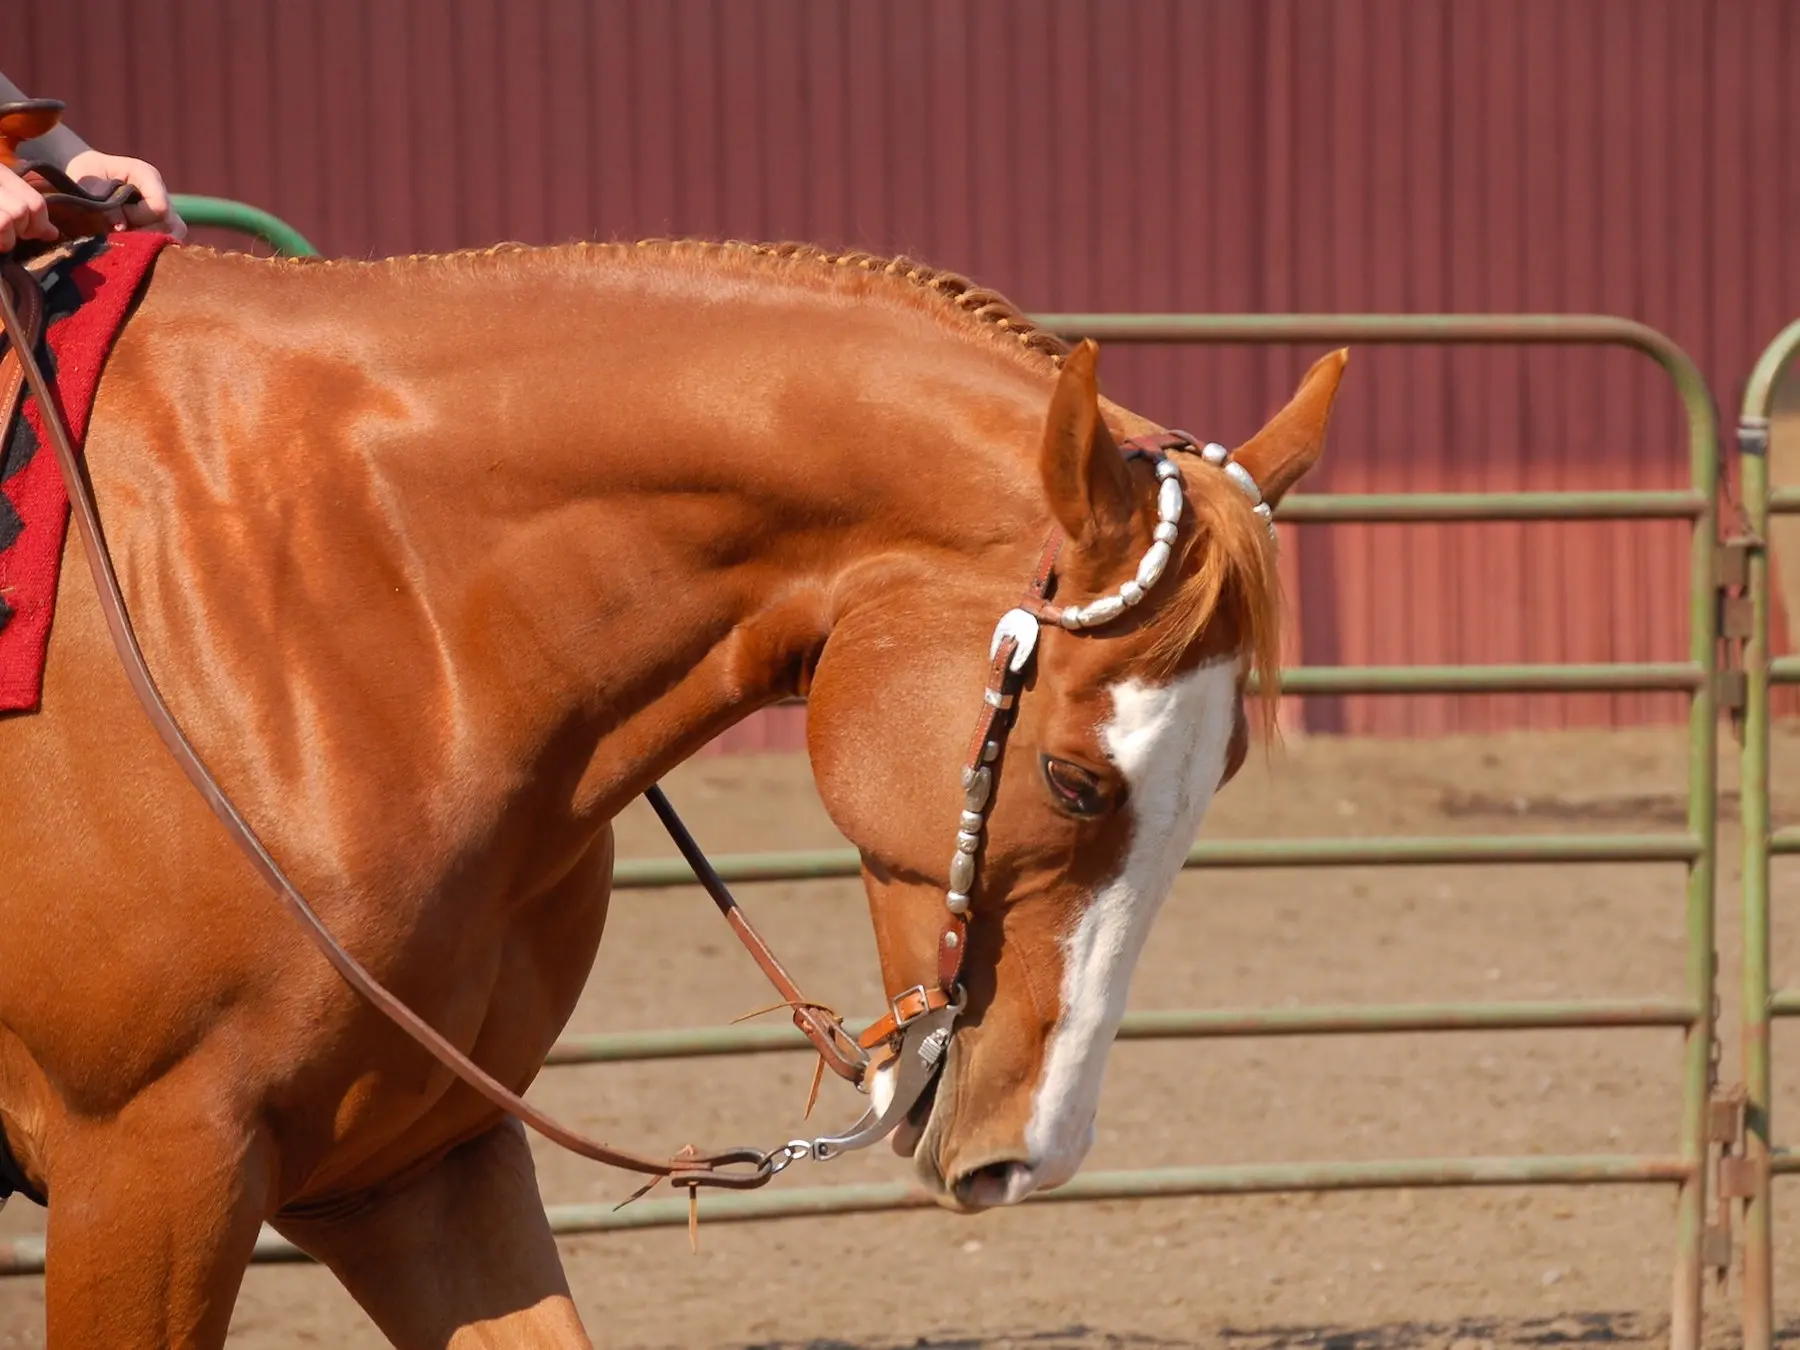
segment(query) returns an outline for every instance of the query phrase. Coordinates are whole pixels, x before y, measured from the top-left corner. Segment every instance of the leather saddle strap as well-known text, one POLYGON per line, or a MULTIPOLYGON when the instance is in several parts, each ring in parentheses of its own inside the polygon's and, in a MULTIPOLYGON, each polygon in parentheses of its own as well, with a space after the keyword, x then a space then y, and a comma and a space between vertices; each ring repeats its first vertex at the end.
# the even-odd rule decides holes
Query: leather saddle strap
MULTIPOLYGON (((0 353, 0 459, 3 459, 14 415, 21 403, 25 377, 23 364, 9 343, 0 353)), ((45 307, 44 291, 38 284, 22 286, 17 305, 22 328, 33 351, 42 331, 45 307)))
POLYGON ((382 985, 342 947, 278 865, 187 740, 156 685, 130 623, 120 584, 103 541, 94 500, 53 393, 36 360, 35 349, 11 296, 37 284, 25 270, 9 260, 0 266, 0 320, 38 405, 66 486, 86 560, 97 586, 103 615, 128 681, 162 742, 242 851, 332 967, 358 993, 455 1076, 495 1106, 566 1149, 597 1162, 654 1177, 679 1177, 680 1184, 759 1185, 748 1178, 710 1175, 711 1167, 760 1161, 759 1149, 735 1149, 708 1155, 691 1152, 661 1160, 620 1149, 578 1133, 544 1114, 485 1072, 382 985))

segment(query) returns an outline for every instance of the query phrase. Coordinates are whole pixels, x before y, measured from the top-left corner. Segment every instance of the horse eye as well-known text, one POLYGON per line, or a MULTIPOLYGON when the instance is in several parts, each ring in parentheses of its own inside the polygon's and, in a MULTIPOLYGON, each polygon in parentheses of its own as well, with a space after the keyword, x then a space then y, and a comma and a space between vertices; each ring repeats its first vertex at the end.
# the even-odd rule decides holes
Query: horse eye
POLYGON ((1077 816, 1092 816, 1100 814, 1106 807, 1105 793, 1097 777, 1089 771, 1073 763, 1046 755, 1042 759, 1042 767, 1045 780, 1053 796, 1062 808, 1077 816))

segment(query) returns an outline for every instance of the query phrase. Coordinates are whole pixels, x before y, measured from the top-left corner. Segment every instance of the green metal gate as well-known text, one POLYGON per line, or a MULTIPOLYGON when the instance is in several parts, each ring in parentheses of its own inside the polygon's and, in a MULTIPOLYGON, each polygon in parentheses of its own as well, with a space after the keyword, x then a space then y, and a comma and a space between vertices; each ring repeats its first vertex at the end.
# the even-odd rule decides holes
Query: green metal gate
MULTIPOLYGON (((1514 1029, 1665 1027, 1683 1032, 1683 1104, 1678 1138, 1667 1154, 1437 1158, 1141 1169, 1085 1173, 1037 1202, 1286 1191, 1536 1184, 1663 1183, 1678 1190, 1672 1344, 1681 1350, 1698 1347, 1704 1273, 1729 1264, 1729 1234, 1706 1223, 1714 1151, 1716 1074, 1714 914, 1717 708, 1716 445, 1712 399, 1692 362, 1662 334, 1607 316, 1046 316, 1058 332, 1116 343, 1538 344, 1623 346, 1650 356, 1671 376, 1687 413, 1690 441, 1690 488, 1673 491, 1300 495, 1285 501, 1278 517, 1295 522, 1686 520, 1691 524, 1690 657, 1685 663, 1297 668, 1284 672, 1283 690, 1303 694, 1682 691, 1690 700, 1687 820, 1682 834, 1251 840, 1202 842, 1189 854, 1188 867, 1213 868, 1679 862, 1687 868, 1685 989, 1677 996, 1537 1002, 1185 1010, 1127 1015, 1122 1040, 1514 1029)), ((564 1065, 807 1048, 799 1032, 783 1027, 698 1029, 573 1037, 557 1046, 550 1063, 564 1065)), ((707 1198, 710 1221, 925 1207, 934 1202, 905 1183, 801 1188, 707 1198)), ((721 874, 736 883, 857 876, 857 854, 841 851, 718 857, 721 874)), ((552 1206, 553 1225, 564 1233, 686 1223, 687 1202, 672 1198, 617 1212, 600 1205, 552 1206)), ((693 884, 686 864, 674 859, 621 862, 616 873, 620 890, 693 884)))
MULTIPOLYGON (((1663 663, 1295 668, 1284 673, 1283 689, 1300 694, 1680 691, 1690 700, 1687 818, 1682 832, 1629 835, 1257 839, 1201 843, 1188 856, 1192 869, 1652 862, 1682 865, 1687 871, 1685 980, 1680 993, 1626 999, 1177 1010, 1127 1015, 1122 1039, 1171 1039, 1524 1029, 1661 1027, 1682 1033, 1682 1118, 1668 1152, 1652 1155, 1530 1155, 1187 1167, 1088 1172, 1034 1202, 1289 1191, 1539 1184, 1642 1183, 1677 1190, 1672 1341, 1677 1350, 1698 1350, 1704 1273, 1730 1263, 1729 1233, 1706 1223, 1724 1112, 1717 1109, 1714 918, 1718 661, 1717 449, 1711 398, 1694 363, 1663 335, 1633 322, 1599 316, 1312 316, 1068 315, 1043 320, 1061 332, 1117 343, 1606 345, 1636 350, 1657 362, 1672 380, 1689 420, 1690 484, 1685 490, 1636 491, 1301 495, 1284 502, 1279 518, 1292 522, 1683 520, 1691 524, 1690 658, 1663 663)), ((559 1066, 807 1049, 801 1034, 789 1027, 729 1027, 570 1037, 555 1048, 548 1062, 559 1066)), ((708 1222, 933 1206, 933 1201, 905 1183, 788 1188, 706 1198, 708 1222)), ((721 875, 737 884, 856 876, 858 856, 847 850, 716 858, 721 875)), ((601 1205, 552 1205, 548 1210, 557 1233, 578 1233, 687 1223, 686 1199, 645 1201, 618 1212, 601 1205)), ((291 229, 231 203, 185 197, 178 205, 191 222, 248 230, 291 252, 311 251, 291 229)), ((625 860, 616 867, 616 889, 653 889, 693 884, 680 860, 625 860)), ((18 1242, 0 1250, 0 1274, 42 1270, 42 1243, 18 1242)), ((267 1231, 257 1249, 258 1260, 305 1259, 267 1231)))
POLYGON ((1743 843, 1743 1050, 1745 1083, 1744 1148, 1720 1179, 1724 1198, 1743 1200, 1744 1249, 1743 1320, 1745 1350, 1768 1350, 1773 1338, 1772 1186, 1774 1177, 1800 1173, 1800 1154, 1775 1146, 1771 1115, 1771 1036, 1773 1019, 1800 1016, 1800 989, 1774 990, 1771 975, 1770 859, 1800 854, 1800 828, 1772 829, 1770 765, 1771 695, 1773 686, 1800 684, 1800 657, 1774 657, 1769 640, 1773 602, 1768 541, 1771 516, 1800 514, 1800 491, 1772 488, 1769 475, 1770 417, 1777 384, 1800 346, 1799 321, 1781 332, 1757 361, 1746 387, 1737 431, 1745 532, 1728 543, 1726 554, 1738 591, 1738 619, 1727 627, 1728 636, 1742 643, 1743 689, 1741 784, 1743 843))

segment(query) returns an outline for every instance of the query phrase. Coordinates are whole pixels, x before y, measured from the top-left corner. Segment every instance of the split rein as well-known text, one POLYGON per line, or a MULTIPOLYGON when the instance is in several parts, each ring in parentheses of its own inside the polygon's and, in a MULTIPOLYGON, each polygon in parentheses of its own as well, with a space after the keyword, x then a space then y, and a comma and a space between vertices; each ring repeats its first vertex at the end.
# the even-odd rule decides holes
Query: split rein
POLYGON ((982 838, 1008 731, 1042 622, 1079 632, 1105 625, 1142 601, 1171 562, 1184 502, 1179 470, 1169 452, 1192 451, 1233 478, 1266 522, 1271 514, 1252 476, 1222 447, 1173 431, 1134 438, 1120 446, 1126 457, 1150 460, 1156 473, 1158 525, 1136 573, 1114 593, 1080 606, 1057 607, 1048 600, 1061 536, 1048 540, 1019 605, 1002 616, 993 636, 983 704, 961 772, 964 797, 937 946, 935 978, 894 994, 882 1016, 857 1036, 830 1009, 806 996, 760 936, 657 785, 645 796, 698 880, 775 990, 820 1058, 807 1113, 825 1067, 868 1094, 878 1073, 892 1072, 893 1092, 842 1133, 792 1141, 769 1151, 752 1146, 703 1152, 690 1146, 665 1159, 642 1155, 595 1140, 557 1122, 488 1074, 374 978, 338 941, 277 863, 190 743, 158 688, 131 624, 123 592, 103 538, 94 496, 35 348, 43 330, 44 294, 36 278, 12 259, 0 259, 0 322, 46 427, 110 637, 134 694, 159 738, 241 851, 320 953, 352 989, 460 1080, 496 1107, 577 1155, 650 1178, 625 1204, 666 1180, 695 1198, 698 1188, 758 1189, 798 1160, 824 1161, 885 1138, 922 1100, 943 1065, 965 996, 961 980, 982 838))

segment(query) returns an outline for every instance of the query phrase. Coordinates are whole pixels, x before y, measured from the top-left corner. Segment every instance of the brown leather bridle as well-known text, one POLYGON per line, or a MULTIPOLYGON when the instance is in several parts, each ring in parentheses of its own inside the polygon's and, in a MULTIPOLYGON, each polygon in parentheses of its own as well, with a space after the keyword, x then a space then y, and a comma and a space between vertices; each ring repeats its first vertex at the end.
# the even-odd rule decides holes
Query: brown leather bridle
MULTIPOLYGON (((10 348, 47 429, 110 636, 133 692, 165 747, 237 845, 318 950, 350 987, 454 1075, 488 1101, 560 1146, 591 1160, 650 1177, 641 1193, 664 1179, 679 1187, 757 1188, 801 1159, 824 1160, 884 1138, 919 1103, 942 1065, 964 997, 962 985, 978 841, 1041 620, 1073 628, 1071 613, 1048 603, 1061 536, 1049 538, 1017 608, 1004 616, 994 634, 983 704, 962 769, 965 806, 943 925, 936 946, 935 984, 922 982, 891 997, 884 1013, 858 1036, 851 1033, 837 1014, 804 994, 754 927, 658 786, 647 791, 648 800, 697 878, 776 990, 825 1066, 866 1093, 878 1071, 891 1070, 895 1078, 889 1099, 841 1134, 796 1140, 772 1150, 744 1147, 705 1152, 690 1147, 661 1159, 601 1143, 554 1120, 488 1074, 382 985, 340 944, 268 851, 188 740, 159 690, 134 632, 120 584, 102 536, 96 503, 55 397, 35 355, 44 316, 40 283, 13 259, 0 262, 0 316, 10 348)), ((1127 456, 1150 459, 1167 482, 1166 451, 1196 449, 1194 438, 1174 431, 1131 439, 1120 446, 1127 456)), ((91 208, 112 208, 118 192, 96 197, 69 183, 91 208)), ((9 383, 0 367, 0 390, 9 383)))

